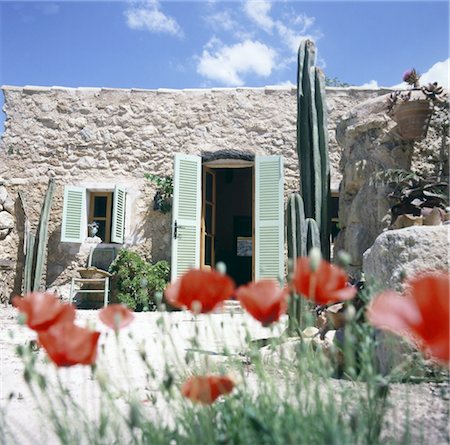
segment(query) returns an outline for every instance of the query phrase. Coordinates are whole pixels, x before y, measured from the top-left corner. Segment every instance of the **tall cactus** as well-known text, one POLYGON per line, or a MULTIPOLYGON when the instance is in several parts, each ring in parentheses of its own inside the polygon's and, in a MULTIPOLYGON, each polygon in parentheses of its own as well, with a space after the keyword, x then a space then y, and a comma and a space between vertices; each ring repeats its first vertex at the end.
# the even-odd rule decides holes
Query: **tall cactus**
POLYGON ((323 257, 330 259, 329 247, 330 227, 329 218, 330 180, 327 139, 327 121, 324 90, 324 75, 315 65, 316 49, 314 43, 310 40, 303 40, 300 45, 298 53, 297 98, 297 150, 299 162, 301 186, 301 194, 303 198, 306 218, 313 218, 316 222, 321 235, 321 246, 323 257))
MULTIPOLYGON (((300 44, 298 52, 297 89, 297 150, 300 174, 300 196, 296 194, 291 195, 288 202, 286 218, 287 225, 286 230, 289 262, 288 267, 289 275, 294 272, 297 257, 306 255, 312 247, 320 247, 324 258, 330 259, 330 243, 331 221, 329 213, 331 196, 330 191, 330 172, 328 154, 328 140, 327 119, 325 97, 325 77, 319 68, 315 67, 316 50, 314 42, 310 40, 303 40, 300 44)), ((302 328, 303 308, 303 301, 296 296, 290 301, 289 314, 289 327, 290 333, 302 328)))

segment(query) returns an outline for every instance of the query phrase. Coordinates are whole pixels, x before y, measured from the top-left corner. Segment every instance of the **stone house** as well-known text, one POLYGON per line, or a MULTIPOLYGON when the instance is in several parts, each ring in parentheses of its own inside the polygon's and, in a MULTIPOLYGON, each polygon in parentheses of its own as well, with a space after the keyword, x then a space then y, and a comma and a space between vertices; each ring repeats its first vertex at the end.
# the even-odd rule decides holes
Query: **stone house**
MULTIPOLYGON (((4 86, 6 122, 0 150, 0 198, 4 195, 0 212, 0 260, 10 265, 10 273, 4 293, 20 292, 23 263, 23 235, 18 216, 18 190, 23 192, 31 225, 36 226, 49 177, 54 178, 56 185, 50 220, 45 287, 57 286, 68 282, 85 263, 92 248, 131 247, 151 261, 171 260, 173 278, 192 265, 213 265, 218 259, 226 262, 230 273, 238 283, 261 277, 282 275, 284 268, 284 225, 283 218, 286 196, 299 187, 298 160, 296 150, 296 89, 291 87, 179 90, 157 90, 4 86), (174 177, 173 211, 166 214, 154 209, 155 186, 143 176, 147 173, 174 177), (88 225, 95 222, 99 225, 97 243, 89 236, 88 225)), ((379 97, 387 91, 331 87, 327 92, 329 147, 333 191, 336 196, 342 176, 339 165, 342 150, 336 142, 335 133, 337 122, 354 107, 367 99, 379 97)))

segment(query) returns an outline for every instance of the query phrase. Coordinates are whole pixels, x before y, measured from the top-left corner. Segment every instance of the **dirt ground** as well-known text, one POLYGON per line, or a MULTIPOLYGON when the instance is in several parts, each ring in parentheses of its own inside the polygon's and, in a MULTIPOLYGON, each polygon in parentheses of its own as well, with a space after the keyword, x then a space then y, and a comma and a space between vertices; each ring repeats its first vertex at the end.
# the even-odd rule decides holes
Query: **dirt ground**
MULTIPOLYGON (((168 361, 175 364, 191 347, 190 339, 194 336, 199 340, 198 348, 203 351, 203 356, 213 358, 223 350, 225 343, 232 354, 242 351, 246 333, 250 332, 253 339, 270 337, 279 334, 285 328, 285 321, 270 329, 264 328, 245 314, 214 314, 208 317, 202 316, 195 318, 187 312, 164 313, 137 313, 134 321, 121 336, 119 346, 110 331, 97 320, 97 310, 78 311, 77 319, 81 325, 89 324, 102 332, 100 348, 104 347, 108 352, 105 356, 106 362, 101 363, 107 371, 109 379, 122 378, 124 371, 120 364, 120 355, 122 350, 126 351, 128 365, 126 378, 138 386, 145 376, 138 352, 143 339, 155 370, 161 376, 168 361), (165 325, 165 334, 161 335, 161 324, 165 325)), ((3 421, 0 426, 5 432, 5 426, 14 433, 15 440, 0 433, 0 443, 26 445, 51 445, 59 443, 49 428, 45 428, 45 422, 23 379, 23 364, 15 352, 16 345, 25 344, 36 337, 27 327, 17 325, 16 311, 9 307, 0 309, 0 349, 1 357, 0 380, 0 407, 3 412, 3 421)), ((391 407, 386 417, 385 434, 400 433, 407 411, 410 419, 412 437, 417 439, 413 442, 429 445, 449 444, 449 387, 448 382, 444 384, 393 384, 389 401, 391 407)), ((87 405, 87 410, 94 409, 98 398, 91 386, 88 369, 81 365, 60 371, 61 378, 76 400, 87 405)), ((337 381, 333 385, 349 384, 349 382, 337 381)), ((39 351, 39 359, 43 358, 44 353, 39 351)))

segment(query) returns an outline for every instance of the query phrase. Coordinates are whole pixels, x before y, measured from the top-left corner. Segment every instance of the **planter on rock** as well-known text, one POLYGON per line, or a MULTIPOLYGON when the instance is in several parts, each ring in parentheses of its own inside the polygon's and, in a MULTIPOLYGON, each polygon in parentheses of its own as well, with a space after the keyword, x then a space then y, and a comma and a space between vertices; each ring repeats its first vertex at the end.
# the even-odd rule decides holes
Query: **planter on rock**
POLYGON ((421 140, 426 137, 433 109, 433 105, 429 100, 423 99, 418 99, 402 102, 396 105, 393 111, 393 119, 398 125, 398 132, 404 140, 421 140))

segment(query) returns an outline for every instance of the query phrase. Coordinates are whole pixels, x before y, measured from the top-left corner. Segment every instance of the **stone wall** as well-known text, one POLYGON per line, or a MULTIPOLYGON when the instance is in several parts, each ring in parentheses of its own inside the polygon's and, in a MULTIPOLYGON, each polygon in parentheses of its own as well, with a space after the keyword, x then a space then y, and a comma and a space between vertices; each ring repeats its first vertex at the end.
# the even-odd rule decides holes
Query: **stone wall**
MULTIPOLYGON (((49 228, 47 286, 64 283, 85 260, 92 245, 61 243, 60 236, 64 185, 94 186, 119 183, 126 185, 128 213, 125 232, 127 245, 133 245, 150 260, 167 259, 170 254, 170 216, 152 210, 152 201, 155 189, 143 176, 147 172, 163 175, 172 174, 173 154, 179 152, 199 155, 220 151, 244 151, 262 155, 282 154, 285 159, 286 193, 298 189, 298 163, 296 151, 296 88, 251 88, 196 90, 126 90, 98 88, 20 87, 3 87, 6 118, 0 153, 0 176, 10 197, 16 200, 19 189, 25 193, 28 216, 34 229, 37 223, 49 176, 55 178, 56 186, 49 228)), ((341 152, 335 137, 335 129, 343 114, 368 98, 377 97, 386 91, 337 88, 327 90, 327 102, 329 115, 330 156, 333 188, 337 189, 342 176, 339 167, 341 152)), ((20 262, 20 237, 16 225, 0 243, 0 258, 20 262)))

